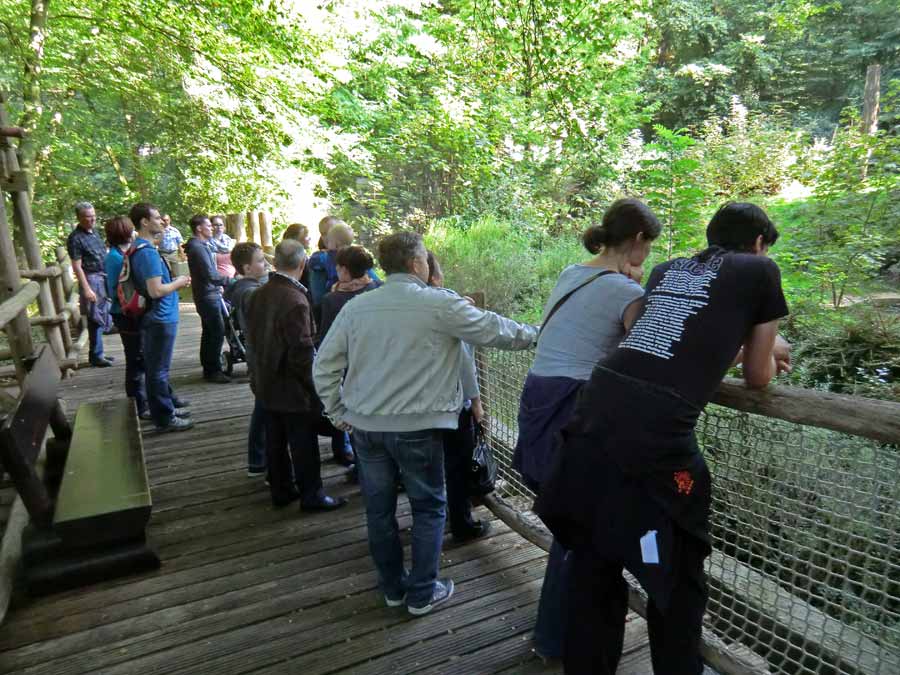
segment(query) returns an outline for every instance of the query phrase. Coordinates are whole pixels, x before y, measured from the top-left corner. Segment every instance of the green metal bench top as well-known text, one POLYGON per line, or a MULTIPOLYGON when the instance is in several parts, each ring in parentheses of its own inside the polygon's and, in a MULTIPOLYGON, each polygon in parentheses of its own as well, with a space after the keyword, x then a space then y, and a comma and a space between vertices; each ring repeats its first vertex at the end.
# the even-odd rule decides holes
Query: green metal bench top
POLYGON ((55 509, 54 528, 65 539, 79 538, 82 545, 121 536, 123 527, 130 531, 147 522, 152 504, 140 431, 133 402, 126 399, 81 404, 77 410, 72 439, 55 509))

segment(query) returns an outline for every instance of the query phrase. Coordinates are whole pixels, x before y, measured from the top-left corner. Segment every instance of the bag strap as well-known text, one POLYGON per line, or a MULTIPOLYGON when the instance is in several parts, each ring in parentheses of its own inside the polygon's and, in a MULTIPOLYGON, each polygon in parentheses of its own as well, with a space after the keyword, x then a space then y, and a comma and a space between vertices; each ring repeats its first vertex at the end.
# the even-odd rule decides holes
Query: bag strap
POLYGON ((611 270, 603 270, 587 279, 568 292, 559 299, 551 309, 542 323, 539 333, 540 335, 552 317, 572 295, 595 280, 606 275, 616 273, 611 270))

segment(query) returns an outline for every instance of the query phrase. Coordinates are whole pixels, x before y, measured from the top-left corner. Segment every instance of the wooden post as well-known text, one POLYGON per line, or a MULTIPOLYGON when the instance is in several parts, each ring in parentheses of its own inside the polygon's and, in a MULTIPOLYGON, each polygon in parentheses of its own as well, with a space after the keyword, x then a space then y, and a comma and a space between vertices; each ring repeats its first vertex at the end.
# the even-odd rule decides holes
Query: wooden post
MULTIPOLYGON (((57 316, 62 316, 67 304, 67 299, 63 289, 62 277, 63 273, 61 269, 58 274, 55 275, 49 280, 53 302, 57 316)), ((67 355, 72 346, 72 337, 68 317, 64 321, 60 323, 60 327, 63 344, 67 355)))
POLYGON ((247 232, 248 238, 250 242, 260 243, 261 238, 260 235, 260 227, 259 212, 251 210, 246 212, 247 232))
MULTIPOLYGON (((32 218, 29 194, 27 190, 15 190, 10 193, 13 205, 13 218, 22 236, 21 244, 24 251, 29 268, 36 270, 44 269, 44 265, 32 218)), ((58 360, 62 361, 67 355, 63 342, 59 325, 47 325, 44 329, 47 340, 58 360)), ((18 172, 20 168, 15 149, 7 137, 0 137, 0 148, 5 156, 5 167, 12 173, 18 172)), ((55 312, 48 280, 40 282, 41 288, 38 301, 41 314, 50 315, 55 312)), ((0 126, 10 126, 8 114, 2 101, 0 101, 0 126)))
POLYGON ((862 124, 862 130, 864 134, 871 135, 877 131, 878 125, 879 106, 880 98, 880 86, 881 64, 873 64, 868 66, 866 75, 862 124))
MULTIPOLYGON (((12 297, 18 289, 20 284, 14 247, 5 208, 5 199, 0 191, 0 276, 0 300, 6 300, 12 297)), ((30 325, 26 313, 22 312, 8 324, 6 330, 15 364, 16 377, 20 385, 24 380, 26 370, 23 364, 23 359, 32 355, 34 348, 30 325)))
POLYGON ((226 227, 226 233, 237 242, 242 242, 246 241, 246 234, 243 222, 242 214, 227 214, 225 219, 226 227))
POLYGON ((259 212, 258 216, 260 236, 260 245, 266 250, 271 249, 273 245, 272 228, 270 215, 266 212, 259 212))

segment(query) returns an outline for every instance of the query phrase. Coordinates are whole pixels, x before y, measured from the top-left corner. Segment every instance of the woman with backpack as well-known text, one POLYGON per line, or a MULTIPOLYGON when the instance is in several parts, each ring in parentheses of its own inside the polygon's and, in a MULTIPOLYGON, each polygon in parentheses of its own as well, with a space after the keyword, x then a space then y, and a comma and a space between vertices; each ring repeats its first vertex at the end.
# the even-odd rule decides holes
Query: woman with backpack
POLYGON ((118 330, 124 348, 126 373, 125 384, 126 396, 134 398, 139 417, 146 417, 149 413, 145 384, 145 370, 141 340, 140 319, 128 316, 123 313, 117 294, 117 288, 124 257, 134 241, 134 225, 127 216, 117 216, 103 223, 109 250, 104 262, 108 295, 112 302, 110 310, 113 322, 118 330))
MULTIPOLYGON (((637 199, 619 199, 607 209, 600 224, 589 227, 583 234, 584 247, 595 256, 586 262, 571 265, 563 270, 545 306, 535 359, 526 379, 518 413, 519 434, 512 464, 522 475, 526 485, 539 494, 552 461, 556 435, 570 418, 579 392, 590 377, 595 364, 616 348, 636 319, 644 293, 639 283, 642 276, 642 265, 649 253, 652 241, 660 235, 660 223, 649 207, 637 199)), ((533 638, 536 652, 543 658, 561 658, 565 615, 563 600, 566 594, 569 562, 567 553, 554 539, 547 565, 533 638)))

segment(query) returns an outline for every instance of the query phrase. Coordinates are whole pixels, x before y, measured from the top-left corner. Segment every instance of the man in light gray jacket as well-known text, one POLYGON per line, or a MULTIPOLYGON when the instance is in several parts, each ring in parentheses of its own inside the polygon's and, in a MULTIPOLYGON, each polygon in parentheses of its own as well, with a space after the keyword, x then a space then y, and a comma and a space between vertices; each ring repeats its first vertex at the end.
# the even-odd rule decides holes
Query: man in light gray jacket
POLYGON ((322 344, 313 367, 314 384, 329 416, 338 427, 352 428, 362 490, 366 503, 369 544, 387 606, 406 606, 412 615, 424 615, 453 595, 453 580, 437 578, 445 518, 442 430, 455 429, 464 398, 459 374, 463 357, 462 343, 513 350, 530 348, 537 339, 537 329, 476 308, 458 294, 428 287, 427 253, 420 235, 404 231, 383 238, 378 247, 378 259, 388 278, 382 287, 353 298, 339 313, 322 344), (397 481, 401 471, 413 514, 411 571, 406 572, 396 519, 397 481))

